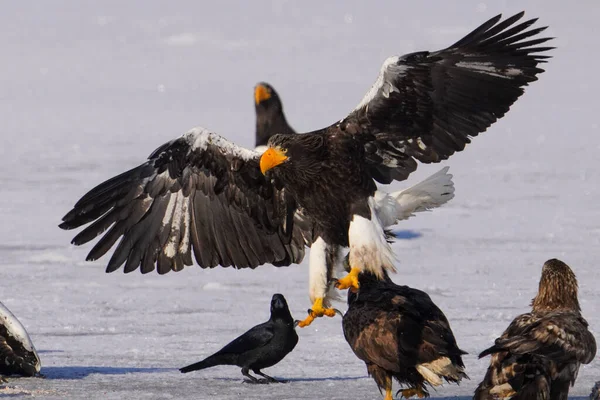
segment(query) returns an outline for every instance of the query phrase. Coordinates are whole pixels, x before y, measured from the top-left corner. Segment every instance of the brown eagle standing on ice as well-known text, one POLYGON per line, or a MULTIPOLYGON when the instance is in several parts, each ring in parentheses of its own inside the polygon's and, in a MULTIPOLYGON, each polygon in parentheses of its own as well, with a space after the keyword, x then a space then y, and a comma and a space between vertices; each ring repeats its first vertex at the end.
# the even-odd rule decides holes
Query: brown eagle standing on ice
POLYGON ((551 259, 544 264, 540 281, 538 293, 532 301, 532 311, 516 317, 495 344, 481 353, 479 358, 492 354, 490 365, 485 377, 476 390, 474 400, 480 400, 509 398, 514 399, 567 400, 569 389, 575 382, 580 365, 590 363, 596 355, 596 341, 589 331, 587 321, 582 317, 578 297, 578 285, 575 275, 568 265, 557 259, 551 259))
MULTIPOLYGON (((283 266, 301 262, 307 245, 311 247, 310 264, 320 263, 324 271, 329 247, 349 247, 350 274, 339 281, 338 288, 357 287, 359 271, 370 271, 382 279, 385 270, 394 271, 394 254, 386 239, 385 228, 399 220, 397 201, 390 196, 376 197, 376 181, 383 184, 405 180, 417 167, 417 162, 439 162, 464 149, 470 140, 503 116, 542 70, 537 65, 549 57, 540 54, 551 48, 537 46, 550 39, 536 36, 546 28, 529 29, 535 20, 518 23, 523 12, 502 21, 500 16, 494 17, 448 48, 434 52, 424 51, 388 58, 384 63, 375 84, 349 115, 328 127, 305 134, 280 134, 272 136, 264 154, 243 148, 204 128, 196 128, 154 150, 146 162, 99 185, 85 194, 63 218, 60 228, 73 229, 88 224, 71 242, 78 246, 104 234, 88 254, 87 260, 96 260, 105 254, 120 240, 105 270, 110 273, 123 266, 126 273, 140 268, 141 273, 178 271, 195 262, 205 269, 219 265, 250 269, 265 263, 283 266)), ((323 297, 315 298, 312 310, 316 316, 334 312, 323 308, 323 297)))
POLYGON ((440 386, 443 380, 458 383, 464 378, 468 378, 464 371, 464 364, 461 356, 466 353, 459 349, 448 321, 443 313, 432 301, 427 293, 407 286, 396 285, 385 272, 382 280, 371 272, 364 272, 359 275, 359 288, 357 292, 348 291, 348 309, 343 318, 343 331, 347 341, 358 358, 365 362, 368 372, 373 377, 380 390, 385 390, 385 400, 392 400, 392 378, 409 387, 400 391, 405 398, 415 395, 421 398, 429 395, 426 386, 440 386))

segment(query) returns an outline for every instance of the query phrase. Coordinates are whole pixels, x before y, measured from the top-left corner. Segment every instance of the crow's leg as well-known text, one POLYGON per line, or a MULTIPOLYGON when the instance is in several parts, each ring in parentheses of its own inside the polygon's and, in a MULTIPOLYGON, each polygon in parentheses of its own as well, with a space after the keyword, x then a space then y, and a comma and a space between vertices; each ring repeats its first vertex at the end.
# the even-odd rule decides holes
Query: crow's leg
POLYGON ((257 369, 253 369, 253 371, 254 373, 263 377, 265 382, 268 383, 287 383, 287 381, 283 380, 278 380, 265 374, 259 370, 257 369))
POLYGON ((258 384, 263 383, 267 383, 249 374, 249 368, 247 367, 243 367, 241 371, 244 376, 250 379, 248 380, 244 380, 245 383, 258 384))

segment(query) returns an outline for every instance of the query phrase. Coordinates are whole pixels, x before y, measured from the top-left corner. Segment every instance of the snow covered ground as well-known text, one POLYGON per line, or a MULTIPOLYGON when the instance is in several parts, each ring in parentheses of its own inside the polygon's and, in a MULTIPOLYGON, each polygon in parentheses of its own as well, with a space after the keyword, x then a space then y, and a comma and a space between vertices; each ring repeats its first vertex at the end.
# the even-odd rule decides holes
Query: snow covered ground
MULTIPOLYGON (((102 272, 107 259, 90 264, 83 261, 91 246, 76 249, 68 244, 74 233, 58 230, 60 218, 84 192, 103 180, 139 163, 157 146, 199 124, 248 146, 253 144, 254 122, 252 88, 259 79, 272 83, 282 96, 290 123, 301 132, 333 123, 354 107, 373 82, 384 59, 389 55, 445 47, 498 12, 508 16, 525 8, 528 17, 539 17, 557 47, 540 81, 533 84, 508 115, 447 163, 455 175, 456 197, 448 206, 397 226, 404 238, 395 244, 399 272, 393 280, 427 291, 448 316, 460 346, 470 353, 465 359, 471 380, 433 392, 432 397, 457 396, 468 399, 484 373, 488 361, 475 358, 517 314, 525 311, 536 290, 543 261, 556 256, 571 265, 579 279, 581 305, 593 331, 600 332, 600 269, 597 264, 600 241, 599 99, 597 22, 600 17, 599 2, 498 1, 424 2, 405 1, 201 2, 118 1, 5 2, 0 13, 0 113, 1 117, 0 198, 0 300, 22 320, 39 351, 46 379, 12 379, 0 395, 45 398, 127 399, 202 398, 227 399, 373 399, 381 398, 363 363, 354 357, 342 336, 340 318, 318 320, 310 327, 299 331, 300 344, 283 362, 265 372, 292 381, 285 385, 246 386, 237 367, 221 367, 182 376, 176 369, 208 355, 251 326, 267 319, 271 294, 284 293, 296 318, 304 317, 308 305, 306 264, 279 269, 266 265, 254 271, 226 269, 204 270, 194 267, 164 276, 102 272)), ((586 396, 600 375, 600 363, 596 361, 582 368, 572 396, 586 396)), ((408 181, 414 183, 441 166, 421 167, 408 181)))

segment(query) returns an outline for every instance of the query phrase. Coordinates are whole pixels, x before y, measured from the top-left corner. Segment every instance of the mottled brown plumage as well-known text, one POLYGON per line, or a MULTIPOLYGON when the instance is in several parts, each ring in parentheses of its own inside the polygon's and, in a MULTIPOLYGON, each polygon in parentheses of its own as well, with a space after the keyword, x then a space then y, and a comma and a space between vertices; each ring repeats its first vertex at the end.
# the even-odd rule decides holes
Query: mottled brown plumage
POLYGON ((405 286, 396 285, 386 273, 381 281, 370 272, 364 272, 359 275, 360 288, 357 293, 348 292, 348 309, 343 319, 343 327, 345 338, 358 358, 365 362, 368 372, 376 382, 380 390, 385 390, 388 397, 391 392, 392 386, 392 378, 396 379, 399 383, 426 395, 428 391, 427 386, 439 386, 443 379, 449 382, 457 383, 468 376, 464 372, 464 365, 461 356, 466 353, 459 349, 448 321, 442 311, 436 306, 425 292, 405 286))
POLYGON ((578 287, 576 278, 569 266, 557 259, 550 259, 544 265, 537 295, 532 301, 532 312, 517 316, 503 334, 496 340, 494 345, 481 353, 480 357, 492 354, 487 374, 476 390, 474 399, 481 400, 503 398, 524 399, 567 400, 569 387, 574 384, 580 365, 590 363, 595 356, 596 349, 595 339, 588 329, 587 321, 582 317, 578 299, 578 287))

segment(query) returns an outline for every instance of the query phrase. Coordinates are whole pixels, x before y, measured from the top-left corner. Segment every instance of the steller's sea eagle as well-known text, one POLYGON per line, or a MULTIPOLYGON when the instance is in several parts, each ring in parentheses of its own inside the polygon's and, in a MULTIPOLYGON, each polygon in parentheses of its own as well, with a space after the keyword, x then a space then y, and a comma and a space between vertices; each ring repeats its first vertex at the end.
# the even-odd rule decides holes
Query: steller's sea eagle
POLYGON ((593 335, 589 332, 587 321, 583 318, 578 300, 578 287, 575 275, 568 265, 558 259, 550 259, 544 264, 537 294, 533 300, 531 312, 517 316, 492 346, 481 353, 479 358, 491 355, 490 365, 484 378, 475 391, 474 400, 490 400, 499 398, 559 400, 567 400, 569 389, 575 382, 580 365, 590 363, 596 355, 596 343, 593 335))
MULTIPOLYGON (((388 194, 380 189, 375 192, 376 210, 394 210, 395 212, 387 219, 378 211, 378 217, 386 227, 407 218, 417 212, 429 210, 442 205, 454 197, 454 189, 451 175, 447 173, 449 167, 445 168, 421 182, 407 189, 388 194)), ((333 285, 328 284, 334 277, 334 270, 341 270, 341 247, 336 245, 319 246, 320 240, 311 252, 313 258, 309 265, 309 296, 313 305, 307 317, 298 323, 300 327, 308 326, 317 317, 325 315, 332 316, 336 315, 331 308, 331 299, 340 299, 333 285)), ((264 152, 267 148, 267 143, 271 136, 280 133, 295 134, 295 130, 290 127, 284 114, 282 102, 278 94, 272 86, 264 82, 259 82, 254 89, 254 95, 256 115, 256 144, 255 151, 264 152)), ((311 246, 314 242, 310 240, 306 243, 311 246)))
POLYGON ((357 292, 348 291, 348 309, 343 318, 343 330, 346 340, 357 357, 365 362, 369 375, 373 377, 380 390, 385 390, 385 400, 392 400, 392 378, 408 387, 400 391, 405 398, 413 396, 424 397, 428 396, 427 386, 437 387, 445 381, 457 383, 468 377, 465 373, 462 357, 466 353, 458 347, 449 323, 442 311, 435 305, 427 293, 407 286, 399 286, 392 281, 384 270, 382 279, 368 270, 358 276, 360 286, 357 292))
POLYGON ((277 133, 286 134, 294 134, 296 132, 288 123, 283 110, 283 106, 280 98, 278 94, 272 86, 265 82, 260 82, 254 86, 254 98, 256 119, 255 142, 255 151, 264 152, 267 148, 267 144, 270 137, 277 133))
MULTIPOLYGON (((549 57, 539 54, 552 48, 538 46, 550 38, 533 38, 546 28, 528 29, 536 19, 517 24, 524 12, 500 22, 501 15, 494 17, 448 48, 434 52, 423 51, 389 58, 384 62, 376 82, 356 108, 346 117, 329 127, 306 134, 280 134, 272 136, 264 154, 245 149, 204 128, 196 128, 156 149, 146 162, 99 185, 85 194, 63 218, 60 228, 71 229, 90 223, 71 243, 81 245, 104 233, 88 255, 87 260, 95 260, 103 255, 122 237, 105 269, 110 273, 123 265, 126 273, 139 268, 143 274, 156 269, 161 274, 193 264, 192 253, 200 267, 230 266, 252 268, 265 263, 281 266, 299 262, 303 258, 305 244, 312 245, 311 261, 324 263, 324 256, 330 246, 350 247, 349 260, 353 268, 337 285, 340 289, 358 286, 358 272, 367 270, 382 278, 385 270, 394 270, 394 255, 386 237, 384 219, 397 219, 396 199, 375 199, 376 182, 385 184, 404 179, 417 168, 417 161, 428 163, 441 161, 458 151, 504 114, 542 70, 537 65, 549 57)), ((315 301, 312 311, 323 307, 315 301)))

